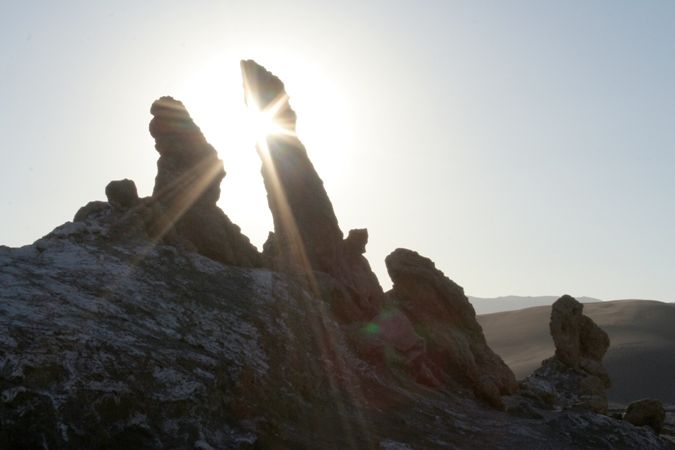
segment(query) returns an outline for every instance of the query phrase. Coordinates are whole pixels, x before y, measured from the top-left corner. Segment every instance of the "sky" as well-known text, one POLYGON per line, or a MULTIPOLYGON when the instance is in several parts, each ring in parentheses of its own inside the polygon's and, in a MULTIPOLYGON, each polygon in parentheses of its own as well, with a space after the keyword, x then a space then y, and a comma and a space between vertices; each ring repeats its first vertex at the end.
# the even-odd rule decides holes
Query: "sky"
POLYGON ((675 2, 667 1, 361 1, 91 1, 0 2, 0 193, 0 243, 11 246, 27 245, 71 218, 88 201, 105 199, 104 188, 111 179, 133 178, 141 195, 151 195, 158 155, 148 131, 150 103, 164 94, 182 100, 226 165, 219 204, 260 249, 272 225, 253 139, 239 126, 243 103, 238 60, 254 58, 284 80, 298 119, 298 133, 325 184, 343 230, 368 227, 370 238, 366 254, 385 289, 390 285, 383 258, 397 247, 411 248, 435 261, 437 267, 475 296, 582 294, 602 299, 636 298, 675 301, 675 26, 675 2))

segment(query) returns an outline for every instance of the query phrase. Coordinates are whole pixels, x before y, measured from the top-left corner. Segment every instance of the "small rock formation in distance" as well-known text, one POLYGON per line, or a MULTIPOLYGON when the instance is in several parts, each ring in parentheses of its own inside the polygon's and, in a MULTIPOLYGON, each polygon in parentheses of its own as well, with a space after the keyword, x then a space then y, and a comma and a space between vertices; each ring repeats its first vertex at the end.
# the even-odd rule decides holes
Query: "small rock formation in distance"
POLYGON ((608 408, 606 390, 611 384, 606 368, 602 365, 602 360, 610 344, 608 335, 587 316, 583 314, 583 304, 568 295, 564 295, 553 304, 549 326, 556 350, 554 356, 542 362, 542 366, 521 384, 523 394, 537 398, 550 406, 557 404, 564 408, 586 409, 605 414, 608 408))

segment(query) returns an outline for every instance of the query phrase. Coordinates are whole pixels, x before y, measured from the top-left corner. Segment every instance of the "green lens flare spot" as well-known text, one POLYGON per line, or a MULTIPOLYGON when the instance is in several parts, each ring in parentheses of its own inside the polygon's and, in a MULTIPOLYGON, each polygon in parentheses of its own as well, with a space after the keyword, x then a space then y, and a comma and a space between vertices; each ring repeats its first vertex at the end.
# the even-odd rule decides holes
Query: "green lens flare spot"
POLYGON ((363 328, 366 333, 371 335, 380 333, 380 326, 375 323, 371 322, 367 324, 363 328))

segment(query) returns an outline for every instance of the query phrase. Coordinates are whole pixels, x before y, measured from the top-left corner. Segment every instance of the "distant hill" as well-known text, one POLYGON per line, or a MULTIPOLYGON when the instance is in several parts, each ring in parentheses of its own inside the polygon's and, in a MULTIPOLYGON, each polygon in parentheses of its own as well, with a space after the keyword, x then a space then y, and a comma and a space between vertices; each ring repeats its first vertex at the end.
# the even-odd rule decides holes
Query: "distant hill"
MULTIPOLYGON (((613 383, 608 396, 611 402, 622 403, 646 397, 657 398, 669 404, 675 404, 675 304, 644 300, 617 300, 584 305, 584 312, 609 334, 611 343, 604 360, 613 383)), ((504 359, 519 379, 526 376, 539 366, 541 361, 554 353, 554 346, 548 330, 550 307, 542 306, 520 310, 484 315, 477 317, 491 348, 504 359)))
MULTIPOLYGON (((550 305, 561 296, 503 296, 494 298, 468 297, 478 315, 483 314, 490 314, 499 312, 508 311, 540 306, 550 305)), ((574 297, 579 301, 583 303, 593 303, 602 301, 598 299, 587 297, 574 297)))

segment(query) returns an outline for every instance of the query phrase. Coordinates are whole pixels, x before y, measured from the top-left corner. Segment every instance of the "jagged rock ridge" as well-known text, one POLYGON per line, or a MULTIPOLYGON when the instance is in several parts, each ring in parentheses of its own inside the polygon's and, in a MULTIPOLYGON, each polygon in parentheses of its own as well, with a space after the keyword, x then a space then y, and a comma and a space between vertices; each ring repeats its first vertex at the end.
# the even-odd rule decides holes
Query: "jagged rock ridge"
POLYGON ((332 304, 337 316, 347 322, 369 320, 370 331, 353 336, 358 348, 365 350, 366 355, 379 361, 400 359, 414 378, 434 386, 441 382, 456 381, 473 389, 476 394, 496 406, 501 406, 500 395, 511 393, 516 387, 514 374, 488 347, 474 312, 460 288, 435 269, 431 261, 407 250, 399 249, 387 257, 387 266, 395 286, 386 298, 367 260, 363 256, 368 238, 367 230, 352 230, 345 240, 322 181, 316 172, 303 145, 294 133, 296 116, 289 104, 283 83, 266 69, 249 60, 242 62, 246 98, 260 109, 277 111, 280 123, 288 126, 289 133, 268 135, 263 148, 257 148, 263 163, 262 173, 275 226, 275 256, 281 265, 327 273, 346 289, 332 304))

